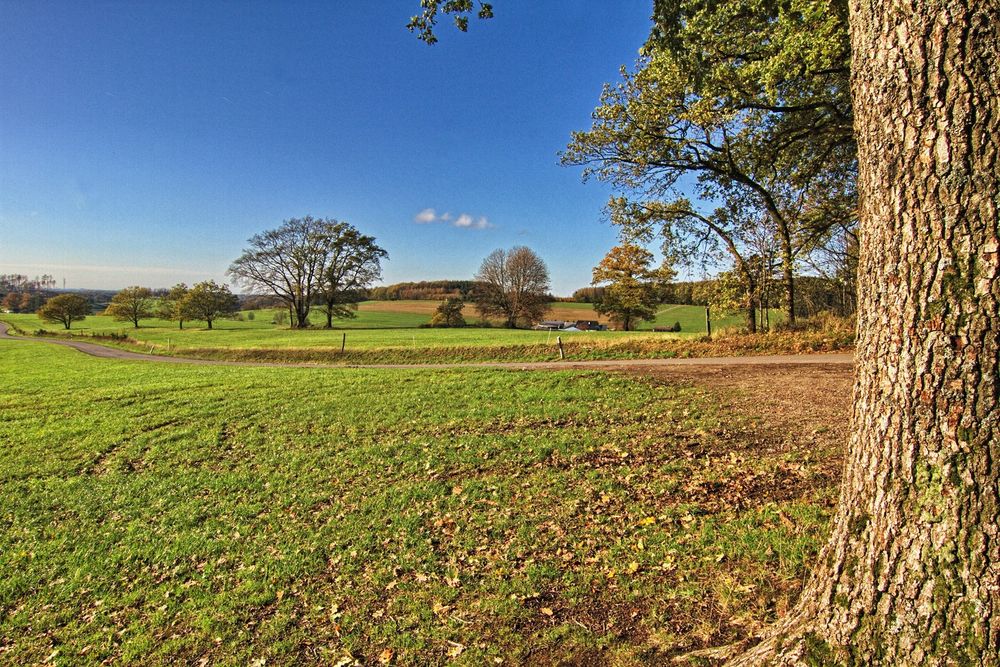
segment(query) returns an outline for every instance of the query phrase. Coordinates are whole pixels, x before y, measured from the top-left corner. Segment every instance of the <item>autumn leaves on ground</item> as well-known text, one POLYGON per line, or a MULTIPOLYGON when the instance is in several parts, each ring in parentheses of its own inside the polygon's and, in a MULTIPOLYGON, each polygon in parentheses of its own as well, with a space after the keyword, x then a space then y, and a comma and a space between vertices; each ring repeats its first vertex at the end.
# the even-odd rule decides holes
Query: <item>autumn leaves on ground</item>
POLYGON ((842 367, 747 367, 626 373, 471 370, 375 371, 170 366, 93 359, 68 349, 26 341, 0 341, 0 377, 0 523, 0 662, 11 664, 129 662, 210 664, 537 664, 654 664, 691 650, 749 638, 791 603, 824 535, 836 492, 849 398, 850 370, 842 367))

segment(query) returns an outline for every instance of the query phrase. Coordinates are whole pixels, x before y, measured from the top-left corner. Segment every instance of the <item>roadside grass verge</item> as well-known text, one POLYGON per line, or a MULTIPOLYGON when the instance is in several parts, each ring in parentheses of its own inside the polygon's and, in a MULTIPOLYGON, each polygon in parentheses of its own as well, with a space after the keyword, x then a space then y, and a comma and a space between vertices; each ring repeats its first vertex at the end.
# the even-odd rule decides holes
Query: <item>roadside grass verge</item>
MULTIPOLYGON (((838 335, 825 332, 786 332, 763 335, 721 334, 711 339, 633 338, 621 340, 575 339, 563 341, 564 353, 569 360, 596 360, 715 357, 834 352, 853 349, 853 335, 838 335)), ((560 357, 556 344, 534 344, 455 347, 390 347, 375 349, 341 351, 336 347, 285 348, 279 349, 257 348, 172 348, 169 353, 178 356, 207 359, 245 361, 337 364, 417 364, 473 362, 511 362, 558 361, 560 357)), ((165 354, 167 350, 164 346, 135 343, 127 349, 165 354)))
POLYGON ((695 648, 746 638, 790 604, 825 532, 836 483, 825 466, 836 453, 774 446, 760 440, 758 428, 721 412, 709 393, 694 387, 597 372, 530 373, 479 369, 427 371, 170 366, 103 360, 32 342, 0 341, 0 592, 0 663, 96 664, 103 662, 246 664, 519 664, 570 660, 641 664, 695 648))

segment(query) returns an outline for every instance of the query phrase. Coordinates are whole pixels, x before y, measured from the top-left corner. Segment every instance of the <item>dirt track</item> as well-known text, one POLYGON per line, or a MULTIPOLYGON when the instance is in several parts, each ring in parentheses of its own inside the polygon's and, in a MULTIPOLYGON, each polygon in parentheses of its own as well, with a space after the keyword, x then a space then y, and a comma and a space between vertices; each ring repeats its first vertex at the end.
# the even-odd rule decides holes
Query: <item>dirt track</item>
POLYGON ((611 360, 593 360, 537 362, 484 362, 417 364, 301 364, 270 362, 247 362, 199 359, 138 353, 82 341, 55 338, 15 336, 8 333, 8 326, 0 321, 0 338, 63 345, 95 357, 111 359, 197 365, 278 367, 417 369, 476 368, 493 368, 523 370, 609 369, 682 367, 703 366, 716 367, 739 366, 773 366, 829 364, 848 366, 853 365, 853 354, 771 355, 759 356, 611 360))

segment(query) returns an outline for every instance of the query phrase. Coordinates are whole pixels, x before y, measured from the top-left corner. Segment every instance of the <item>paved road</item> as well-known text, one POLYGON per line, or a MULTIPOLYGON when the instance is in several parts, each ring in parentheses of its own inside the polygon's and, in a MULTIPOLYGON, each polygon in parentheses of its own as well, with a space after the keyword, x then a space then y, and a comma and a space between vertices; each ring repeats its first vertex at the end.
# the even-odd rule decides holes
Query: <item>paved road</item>
POLYGON ((853 354, 816 354, 686 358, 557 361, 545 362, 483 362, 416 364, 343 364, 248 362, 198 359, 137 353, 78 340, 43 337, 27 337, 11 335, 6 324, 0 321, 0 338, 37 342, 67 346, 94 357, 164 363, 201 365, 329 368, 420 369, 473 368, 494 368, 524 370, 599 369, 686 366, 794 365, 817 364, 853 364, 853 354))

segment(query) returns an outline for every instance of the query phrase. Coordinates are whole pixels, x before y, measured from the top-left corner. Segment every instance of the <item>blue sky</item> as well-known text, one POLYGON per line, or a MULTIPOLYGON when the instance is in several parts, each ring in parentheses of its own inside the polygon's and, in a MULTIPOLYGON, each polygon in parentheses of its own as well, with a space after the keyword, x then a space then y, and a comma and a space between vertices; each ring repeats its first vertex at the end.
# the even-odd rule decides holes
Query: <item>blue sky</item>
POLYGON ((558 166, 558 155, 573 130, 587 129, 603 83, 617 79, 620 65, 632 65, 649 29, 650 0, 580 1, 498 0, 492 21, 473 21, 466 35, 442 23, 438 45, 426 47, 403 27, 420 0, 297 2, 61 2, 0 0, 0 273, 51 273, 71 287, 167 286, 179 281, 220 280, 248 237, 292 217, 311 215, 342 219, 377 237, 389 253, 383 281, 470 277, 493 248, 528 244, 548 262, 555 293, 566 294, 589 283, 591 269, 616 241, 615 231, 601 218, 608 189, 599 183, 581 183, 579 169, 558 166))

